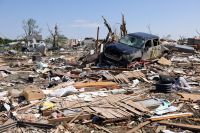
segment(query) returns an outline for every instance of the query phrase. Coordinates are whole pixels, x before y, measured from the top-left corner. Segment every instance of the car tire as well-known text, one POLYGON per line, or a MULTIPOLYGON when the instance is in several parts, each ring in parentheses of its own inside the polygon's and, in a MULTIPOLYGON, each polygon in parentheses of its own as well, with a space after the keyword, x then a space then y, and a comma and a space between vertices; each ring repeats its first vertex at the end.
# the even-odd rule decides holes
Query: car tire
POLYGON ((172 83, 168 84, 163 84, 159 83, 155 85, 156 87, 156 91, 166 93, 170 93, 172 90, 172 83))

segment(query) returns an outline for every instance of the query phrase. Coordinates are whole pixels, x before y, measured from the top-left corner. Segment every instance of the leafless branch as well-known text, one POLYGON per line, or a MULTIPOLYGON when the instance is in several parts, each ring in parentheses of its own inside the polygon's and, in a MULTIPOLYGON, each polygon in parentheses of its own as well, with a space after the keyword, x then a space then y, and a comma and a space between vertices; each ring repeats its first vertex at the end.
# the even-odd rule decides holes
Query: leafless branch
POLYGON ((196 29, 196 33, 200 36, 200 32, 196 29))

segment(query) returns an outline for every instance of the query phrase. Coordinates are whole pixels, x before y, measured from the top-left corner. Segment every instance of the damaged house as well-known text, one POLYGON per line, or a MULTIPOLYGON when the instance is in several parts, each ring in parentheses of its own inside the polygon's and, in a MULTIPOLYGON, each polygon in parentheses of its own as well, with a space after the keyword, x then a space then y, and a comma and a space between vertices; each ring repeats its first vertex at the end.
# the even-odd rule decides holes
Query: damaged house
POLYGON ((28 47, 33 47, 34 48, 39 44, 42 42, 42 35, 29 35, 26 37, 27 41, 28 47))
POLYGON ((27 51, 31 52, 36 51, 34 52, 39 52, 43 55, 45 55, 46 49, 47 49, 46 46, 45 42, 42 40, 42 35, 38 35, 32 34, 34 35, 28 35, 26 38, 27 42, 27 46, 22 47, 22 51, 27 51))

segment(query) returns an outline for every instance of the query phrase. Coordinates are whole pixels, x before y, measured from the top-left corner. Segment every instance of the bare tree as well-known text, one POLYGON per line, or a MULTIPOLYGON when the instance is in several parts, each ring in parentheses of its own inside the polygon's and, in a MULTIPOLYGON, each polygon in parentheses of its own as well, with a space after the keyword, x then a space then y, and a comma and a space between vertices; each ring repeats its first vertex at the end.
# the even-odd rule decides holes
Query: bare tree
POLYGON ((179 44, 183 45, 185 41, 185 37, 180 35, 179 37, 181 38, 178 40, 179 44))
POLYGON ((196 28, 196 32, 200 38, 200 33, 196 28))
POLYGON ((171 37, 171 35, 169 34, 163 37, 163 39, 165 39, 169 40, 171 37))
POLYGON ((108 33, 105 40, 106 43, 109 42, 109 38, 111 38, 111 42, 113 42, 115 38, 115 35, 113 31, 112 30, 112 29, 110 25, 104 17, 102 15, 103 21, 104 19, 104 24, 107 28, 108 29, 108 33))
POLYGON ((24 20, 23 23, 23 29, 25 33, 26 38, 28 35, 37 35, 41 32, 41 28, 40 30, 39 27, 37 24, 36 20, 35 20, 31 18, 27 20, 24 20))
POLYGON ((57 23, 54 28, 54 31, 50 29, 48 25, 47 24, 48 28, 48 29, 50 33, 53 40, 53 46, 54 48, 58 47, 58 28, 57 23))
POLYGON ((147 24, 147 28, 150 34, 152 34, 151 29, 150 23, 148 26, 147 24))

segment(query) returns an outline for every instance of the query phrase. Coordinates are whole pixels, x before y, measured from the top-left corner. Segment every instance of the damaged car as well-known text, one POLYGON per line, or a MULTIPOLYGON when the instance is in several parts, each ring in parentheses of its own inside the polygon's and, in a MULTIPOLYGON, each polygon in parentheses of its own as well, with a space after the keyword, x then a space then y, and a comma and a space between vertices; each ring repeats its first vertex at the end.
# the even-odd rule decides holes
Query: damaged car
POLYGON ((128 64, 134 61, 147 60, 154 59, 160 56, 161 56, 169 51, 170 50, 163 45, 160 45, 159 37, 155 35, 150 34, 146 33, 138 32, 136 33, 132 33, 128 34, 120 39, 118 42, 110 43, 112 44, 107 44, 104 48, 104 49, 99 58, 99 62, 101 65, 112 66, 120 66, 127 67, 128 64))

